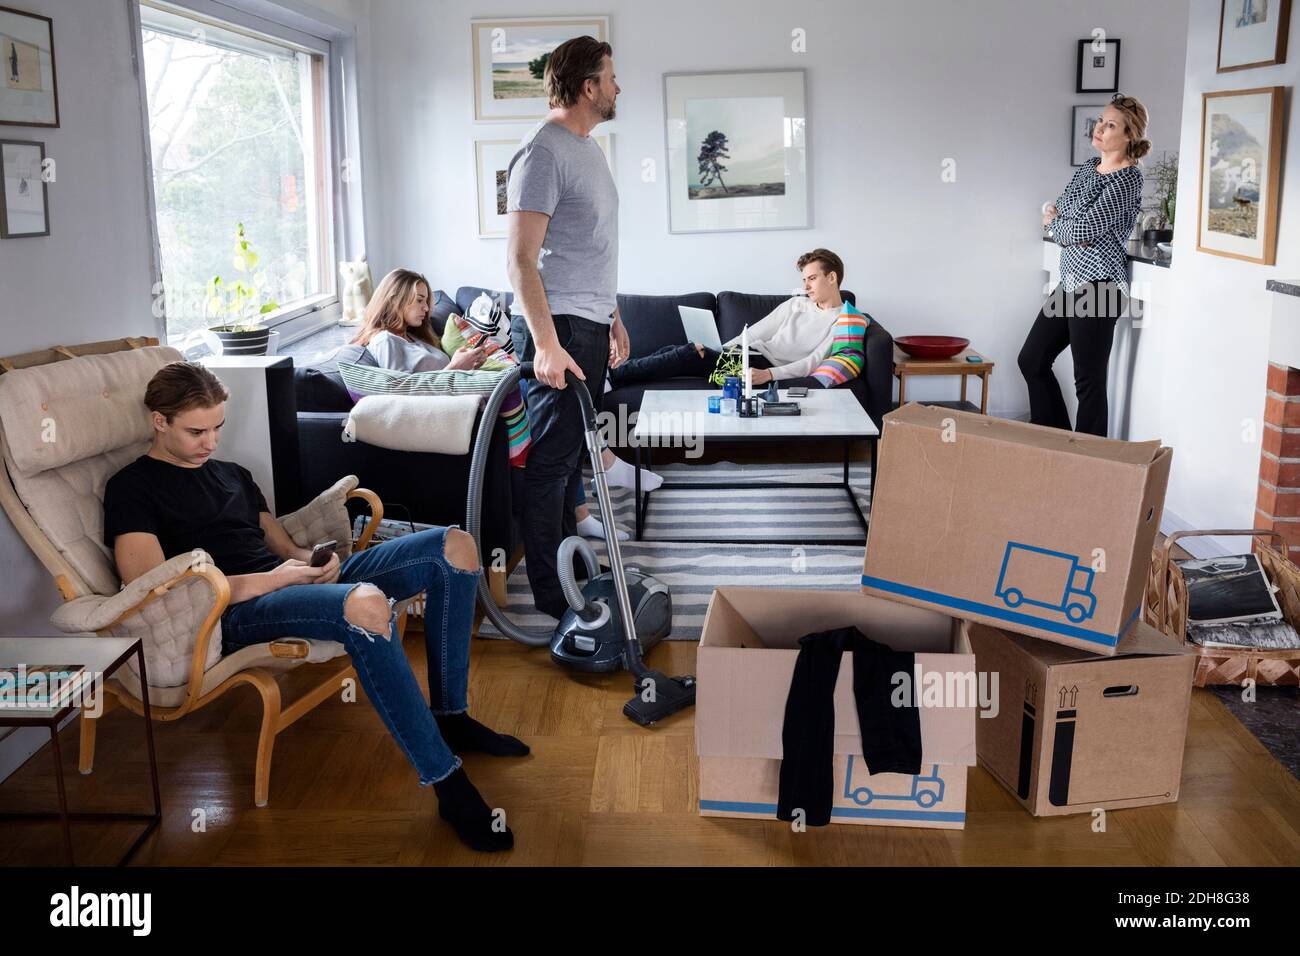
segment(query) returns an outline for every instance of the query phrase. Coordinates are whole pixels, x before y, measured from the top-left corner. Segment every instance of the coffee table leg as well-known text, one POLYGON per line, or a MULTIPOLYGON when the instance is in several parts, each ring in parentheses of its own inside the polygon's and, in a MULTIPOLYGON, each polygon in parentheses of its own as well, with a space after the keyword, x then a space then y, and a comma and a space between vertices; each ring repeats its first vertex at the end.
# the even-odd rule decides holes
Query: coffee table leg
POLYGON ((52 754, 55 763, 57 787, 60 809, 60 818, 64 837, 65 851, 68 867, 74 866, 73 848, 71 839, 70 824, 61 752, 59 743, 57 722, 52 722, 50 727, 52 754))
POLYGON ((137 660, 139 668, 141 688, 141 697, 147 747, 149 757, 151 781, 153 796, 155 820, 161 820, 161 808, 160 791, 152 724, 151 707, 149 699, 149 688, 142 641, 137 648, 137 660))
POLYGON ((641 445, 636 442, 635 447, 634 507, 635 540, 641 540, 642 534, 641 483, 641 445))

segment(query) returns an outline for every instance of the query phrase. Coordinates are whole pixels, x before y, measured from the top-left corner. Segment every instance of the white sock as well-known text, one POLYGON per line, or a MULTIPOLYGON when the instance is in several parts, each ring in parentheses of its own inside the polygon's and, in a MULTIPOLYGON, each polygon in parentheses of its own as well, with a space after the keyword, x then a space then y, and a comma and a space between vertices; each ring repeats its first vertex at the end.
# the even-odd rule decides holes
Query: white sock
MULTIPOLYGON (((635 485, 636 470, 634 466, 615 456, 613 464, 606 469, 607 483, 612 487, 634 489, 635 485)), ((655 491, 664 483, 662 477, 646 469, 641 469, 641 477, 642 489, 646 491, 655 491)))
MULTIPOLYGON (((578 534, 587 537, 605 539, 606 534, 604 524, 589 513, 588 516, 578 521, 576 527, 578 534)), ((618 527, 617 532, 618 540, 623 541, 631 539, 629 533, 618 527)))

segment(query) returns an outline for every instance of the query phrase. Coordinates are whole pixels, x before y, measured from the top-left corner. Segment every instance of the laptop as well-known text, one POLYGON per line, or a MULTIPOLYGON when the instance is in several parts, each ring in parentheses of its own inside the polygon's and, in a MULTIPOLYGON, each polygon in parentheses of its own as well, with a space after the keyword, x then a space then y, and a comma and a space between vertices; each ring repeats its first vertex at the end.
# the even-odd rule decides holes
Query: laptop
MULTIPOLYGON (((714 314, 708 309, 679 305, 679 312, 688 343, 697 343, 718 352, 723 351, 723 345, 718 332, 714 314)), ((749 351, 751 355, 759 354, 757 349, 751 345, 749 351)))

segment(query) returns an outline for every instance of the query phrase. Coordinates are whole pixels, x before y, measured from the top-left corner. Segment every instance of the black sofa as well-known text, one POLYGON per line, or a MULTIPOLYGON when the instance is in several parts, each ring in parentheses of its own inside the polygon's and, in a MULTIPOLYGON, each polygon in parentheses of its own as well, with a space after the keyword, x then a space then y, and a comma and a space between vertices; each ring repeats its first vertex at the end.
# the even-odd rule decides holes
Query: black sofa
MULTIPOLYGON (((337 373, 338 355, 331 361, 294 369, 301 482, 308 501, 346 474, 358 475, 361 486, 373 490, 385 504, 386 517, 436 525, 464 527, 470 456, 392 450, 345 438, 344 427, 352 402, 337 373)), ((508 559, 520 541, 517 518, 519 470, 509 467, 507 429, 498 417, 493 429, 484 479, 481 548, 481 558, 487 567, 500 567, 494 559, 502 552, 508 559)), ((439 333, 454 304, 444 294, 435 303, 439 333)), ((343 361, 360 357, 344 354, 343 361)))
MULTIPOLYGON (((720 293, 701 292, 678 295, 644 295, 620 294, 617 298, 621 317, 628 332, 632 357, 647 355, 667 345, 685 344, 686 338, 678 310, 680 305, 707 309, 714 313, 723 343, 738 335, 745 324, 754 325, 789 297, 724 291, 720 293)), ((842 386, 850 389, 879 428, 882 416, 892 408, 893 340, 889 332, 873 318, 865 337, 865 367, 862 375, 842 386)), ((629 412, 639 410, 645 389, 700 389, 710 387, 704 378, 680 377, 649 385, 623 386, 604 394, 606 407, 626 406, 629 412)), ((496 296, 497 292, 477 287, 460 287, 453 303, 461 315, 481 292, 496 296)), ((780 382, 782 387, 803 385, 817 388, 821 387, 810 377, 780 382)), ((855 294, 846 290, 841 293, 845 300, 856 305, 855 294)), ((504 301, 511 304, 513 296, 506 292, 504 301)))

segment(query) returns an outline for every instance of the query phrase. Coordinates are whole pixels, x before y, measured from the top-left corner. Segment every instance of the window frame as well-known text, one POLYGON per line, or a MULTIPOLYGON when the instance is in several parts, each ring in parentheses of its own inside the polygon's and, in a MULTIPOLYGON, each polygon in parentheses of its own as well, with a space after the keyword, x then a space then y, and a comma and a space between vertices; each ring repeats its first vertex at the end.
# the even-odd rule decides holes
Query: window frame
POLYGON ((130 10, 134 66, 140 91, 149 228, 152 238, 153 314, 159 339, 177 346, 183 337, 171 342, 167 329, 165 303, 162 293, 161 253, 152 162, 149 113, 143 65, 142 6, 159 9, 220 28, 276 41, 320 57, 320 69, 314 78, 316 122, 315 152, 316 194, 312 199, 321 217, 329 216, 328 234, 319 236, 315 251, 322 276, 332 280, 333 292, 317 294, 287 305, 264 317, 267 327, 279 333, 278 349, 336 324, 343 315, 336 261, 355 258, 365 250, 357 126, 356 37, 354 25, 291 0, 125 0, 130 10))

